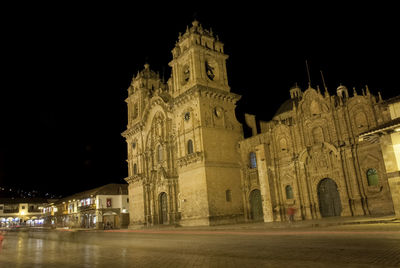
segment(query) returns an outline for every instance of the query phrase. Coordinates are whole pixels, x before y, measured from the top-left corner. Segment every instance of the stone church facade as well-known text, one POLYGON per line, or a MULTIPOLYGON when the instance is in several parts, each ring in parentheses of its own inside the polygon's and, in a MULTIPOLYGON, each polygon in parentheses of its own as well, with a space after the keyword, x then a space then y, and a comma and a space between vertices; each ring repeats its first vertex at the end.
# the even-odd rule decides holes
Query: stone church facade
POLYGON ((339 87, 335 96, 330 96, 326 89, 324 94, 310 87, 304 91, 297 87, 290 89, 291 98, 283 104, 270 122, 257 122, 253 115, 246 115, 246 124, 252 128, 254 136, 244 139, 242 126, 236 119, 235 108, 240 96, 231 92, 228 83, 226 67, 227 56, 224 52, 223 45, 213 33, 194 21, 180 37, 172 51, 172 59, 169 65, 172 69, 171 76, 166 82, 148 65, 134 77, 128 91, 128 121, 127 130, 122 133, 128 145, 128 173, 130 212, 130 228, 159 224, 208 225, 263 220, 267 222, 287 220, 285 212, 288 207, 295 207, 297 219, 309 219, 330 216, 349 216, 393 213, 393 205, 391 200, 380 145, 358 142, 357 135, 388 120, 389 116, 385 102, 369 93, 368 87, 362 95, 350 97, 344 85, 339 87))

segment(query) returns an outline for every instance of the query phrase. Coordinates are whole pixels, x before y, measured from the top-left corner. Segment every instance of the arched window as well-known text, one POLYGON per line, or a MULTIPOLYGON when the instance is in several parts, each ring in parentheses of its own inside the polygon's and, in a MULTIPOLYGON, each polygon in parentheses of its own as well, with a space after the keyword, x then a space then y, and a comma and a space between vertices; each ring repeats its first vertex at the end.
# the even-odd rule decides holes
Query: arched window
POLYGON ((226 200, 227 202, 231 202, 232 198, 232 195, 231 190, 226 190, 226 200))
POLYGON ((376 170, 377 169, 372 168, 367 170, 367 175, 368 185, 370 186, 374 186, 378 185, 379 179, 378 174, 376 170))
POLYGON ((133 168, 133 174, 135 174, 136 176, 137 172, 137 165, 138 164, 134 163, 133 168))
POLYGON ((136 102, 133 106, 133 110, 132 117, 133 120, 137 118, 138 114, 138 105, 136 102))
POLYGON ((189 139, 187 143, 187 150, 188 154, 192 154, 193 152, 193 144, 192 140, 189 139))
POLYGON ((256 153, 254 152, 250 152, 249 156, 250 158, 250 168, 256 168, 257 166, 256 153))
POLYGON ((287 185, 285 189, 286 193, 286 199, 293 199, 293 191, 291 186, 289 185, 287 185))
POLYGON ((158 145, 157 150, 158 162, 162 162, 163 160, 163 149, 161 145, 158 145))

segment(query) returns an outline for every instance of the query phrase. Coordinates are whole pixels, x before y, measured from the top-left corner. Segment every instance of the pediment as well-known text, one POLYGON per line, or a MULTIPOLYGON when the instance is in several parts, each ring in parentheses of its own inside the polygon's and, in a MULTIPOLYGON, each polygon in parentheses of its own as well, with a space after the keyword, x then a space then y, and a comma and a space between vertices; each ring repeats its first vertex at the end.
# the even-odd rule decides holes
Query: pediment
POLYGON ((376 166, 374 167, 378 166, 380 161, 379 158, 371 154, 367 154, 362 160, 361 162, 361 166, 365 167, 370 166, 376 166))

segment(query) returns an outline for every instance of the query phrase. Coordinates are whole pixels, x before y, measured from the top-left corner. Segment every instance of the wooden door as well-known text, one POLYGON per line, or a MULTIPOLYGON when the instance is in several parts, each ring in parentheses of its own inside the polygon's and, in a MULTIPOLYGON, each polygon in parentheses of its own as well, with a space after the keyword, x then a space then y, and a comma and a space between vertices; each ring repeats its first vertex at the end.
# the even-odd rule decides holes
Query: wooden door
POLYGON ((160 194, 159 198, 160 216, 160 224, 168 224, 168 211, 167 198, 167 194, 164 192, 160 194))
POLYGON ((319 203, 321 216, 323 217, 340 216, 342 209, 341 204, 340 197, 336 183, 332 179, 326 178, 319 183, 318 190, 319 203))

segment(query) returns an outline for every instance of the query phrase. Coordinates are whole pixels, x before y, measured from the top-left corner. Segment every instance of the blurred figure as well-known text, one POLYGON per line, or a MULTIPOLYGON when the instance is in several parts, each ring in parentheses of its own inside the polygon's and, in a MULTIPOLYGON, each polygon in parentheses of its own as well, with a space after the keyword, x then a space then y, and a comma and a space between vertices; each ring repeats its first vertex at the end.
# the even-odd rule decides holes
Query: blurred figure
POLYGON ((104 229, 108 229, 108 230, 112 228, 110 223, 108 220, 104 226, 104 229))
POLYGON ((294 207, 290 207, 287 209, 287 213, 289 217, 289 221, 290 223, 294 222, 294 217, 296 210, 294 207))
POLYGON ((0 252, 2 249, 2 243, 4 238, 4 234, 6 234, 0 231, 0 252))

